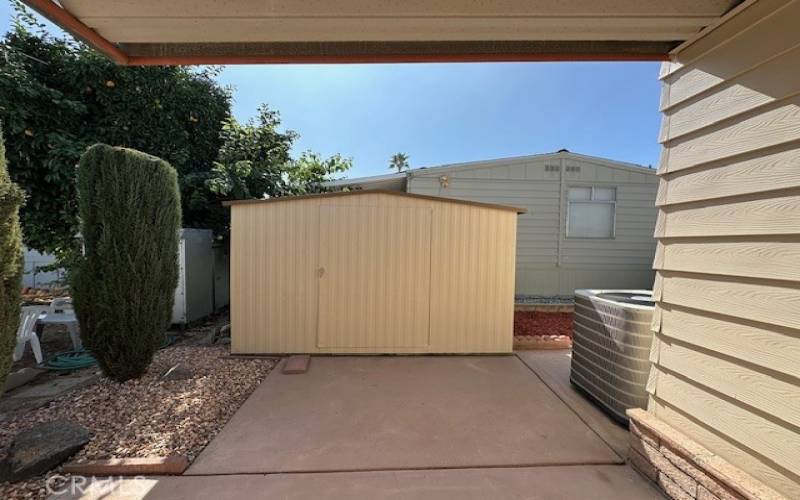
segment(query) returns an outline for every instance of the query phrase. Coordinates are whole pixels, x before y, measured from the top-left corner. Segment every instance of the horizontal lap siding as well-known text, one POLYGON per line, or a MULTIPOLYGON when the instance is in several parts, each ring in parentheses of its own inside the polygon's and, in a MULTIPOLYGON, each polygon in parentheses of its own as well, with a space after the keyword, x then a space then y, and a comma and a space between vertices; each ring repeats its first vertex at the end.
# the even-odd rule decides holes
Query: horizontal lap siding
POLYGON ((556 268, 559 230, 559 185, 558 172, 545 172, 544 163, 530 165, 511 165, 448 173, 449 183, 447 189, 441 186, 439 176, 415 176, 408 182, 408 191, 412 193, 448 197, 476 201, 507 204, 527 209, 527 213, 519 216, 517 221, 516 274, 515 284, 517 293, 555 295, 559 293, 559 275, 556 268), (527 278, 533 273, 534 279, 527 278))
POLYGON ((697 238, 661 239, 657 252, 659 261, 657 265, 659 269, 692 273, 706 273, 711 275, 734 276, 745 278, 758 278, 770 280, 788 280, 790 283, 800 281, 800 240, 791 235, 787 237, 772 237, 768 239, 762 236, 705 238, 699 242, 697 238))
POLYGON ((779 189, 790 189, 800 184, 800 171, 797 167, 800 162, 799 142, 791 142, 766 150, 760 150, 725 161, 715 163, 686 171, 663 175, 659 188, 657 200, 658 205, 686 203, 747 195, 779 189))
POLYGON ((662 110, 667 110, 704 94, 717 92, 715 87, 793 48, 797 44, 790 38, 775 36, 761 37, 755 44, 751 39, 734 36, 738 33, 755 26, 762 33, 778 33, 793 29, 799 11, 797 6, 786 0, 760 0, 749 8, 749 13, 734 17, 718 29, 711 32, 703 41, 684 48, 678 56, 679 60, 664 65, 661 77, 666 85, 662 93, 662 110), (715 53, 708 58, 709 49, 715 53), (756 18, 761 19, 757 23, 752 20, 756 18), (694 64, 697 60, 702 64, 694 64))
POLYGON ((651 357, 654 364, 648 389, 651 393, 650 410, 727 460, 792 498, 800 497, 800 239, 800 32, 796 27, 800 12, 800 1, 763 0, 730 20, 742 29, 719 27, 719 33, 688 46, 662 71, 664 116, 661 137, 663 148, 657 203, 660 209, 655 234, 659 241, 653 266, 657 271, 655 293, 658 303, 653 322, 656 339, 651 357))
POLYGON ((654 203, 658 187, 658 179, 650 173, 619 169, 567 157, 563 160, 558 159, 521 162, 516 160, 492 162, 488 165, 440 173, 430 172, 415 173, 408 182, 408 191, 412 193, 449 197, 476 201, 507 204, 525 208, 529 211, 518 218, 516 290, 518 294, 541 295, 570 295, 578 288, 649 288, 653 282, 652 260, 655 250, 655 241, 652 236, 657 212, 654 203), (566 238, 566 189, 574 184, 617 187, 617 201, 614 239, 566 238), (558 171, 548 171, 546 167, 561 167, 562 161, 566 167, 580 167, 580 172, 565 172, 563 199, 560 195, 561 182, 558 171), (447 175, 447 188, 440 184, 441 175, 447 175))

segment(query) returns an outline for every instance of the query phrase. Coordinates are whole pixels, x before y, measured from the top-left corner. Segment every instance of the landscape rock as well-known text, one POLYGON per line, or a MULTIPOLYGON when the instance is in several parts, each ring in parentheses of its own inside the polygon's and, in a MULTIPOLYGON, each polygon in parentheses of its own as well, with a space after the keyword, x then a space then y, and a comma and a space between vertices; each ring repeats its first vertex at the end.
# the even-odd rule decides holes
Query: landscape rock
POLYGON ((209 330, 205 335, 197 337, 193 344, 199 346, 212 346, 215 342, 216 338, 216 334, 214 330, 209 330))
POLYGON ((161 381, 171 381, 186 380, 191 378, 195 375, 192 371, 186 368, 179 363, 173 366, 166 371, 160 378, 161 381))
POLYGON ((6 458, 0 465, 0 481, 19 481, 42 474, 59 465, 86 445, 90 439, 89 433, 84 427, 69 421, 62 420, 39 424, 16 435, 6 458))
POLYGON ((44 371, 29 367, 25 367, 17 371, 8 374, 3 389, 0 394, 10 391, 31 381, 44 371))
POLYGON ((214 328, 207 337, 205 337, 200 345, 212 345, 218 343, 223 343, 226 339, 230 340, 230 325, 228 324, 222 325, 224 326, 214 328))
POLYGON ((229 339, 231 330, 230 324, 227 324, 222 326, 219 330, 219 332, 218 336, 221 337, 228 337, 229 339))
POLYGON ((73 390, 96 381, 97 375, 94 371, 87 369, 77 371, 69 374, 50 379, 44 382, 31 385, 27 387, 21 388, 8 397, 23 399, 40 398, 47 398, 52 399, 73 390))

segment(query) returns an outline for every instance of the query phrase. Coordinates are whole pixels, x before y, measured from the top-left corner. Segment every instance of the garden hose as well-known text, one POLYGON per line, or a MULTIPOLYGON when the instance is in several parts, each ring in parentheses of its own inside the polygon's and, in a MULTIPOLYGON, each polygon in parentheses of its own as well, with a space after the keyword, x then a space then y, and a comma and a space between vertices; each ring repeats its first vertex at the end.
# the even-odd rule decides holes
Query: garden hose
MULTIPOLYGON (((75 370, 92 366, 96 364, 96 361, 89 352, 82 348, 76 350, 68 351, 59 353, 45 361, 41 366, 47 370, 58 371, 75 370)), ((164 342, 159 348, 159 350, 170 346, 177 340, 177 336, 171 335, 167 335, 164 342)))
POLYGON ((96 360, 84 349, 78 349, 59 353, 45 361, 41 366, 47 370, 56 371, 77 370, 77 369, 89 367, 96 364, 96 360))

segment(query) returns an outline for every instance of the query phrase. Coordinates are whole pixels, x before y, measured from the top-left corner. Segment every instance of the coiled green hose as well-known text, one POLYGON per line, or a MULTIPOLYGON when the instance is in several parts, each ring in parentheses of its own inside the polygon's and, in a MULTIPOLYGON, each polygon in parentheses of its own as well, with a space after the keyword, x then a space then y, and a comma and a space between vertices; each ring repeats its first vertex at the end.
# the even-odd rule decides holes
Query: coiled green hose
POLYGON ((92 357, 90 353, 84 349, 78 349, 59 353, 42 363, 42 367, 48 370, 56 371, 75 370, 88 367, 96 364, 96 360, 92 357))
MULTIPOLYGON (((92 366, 96 364, 96 361, 89 352, 83 348, 75 350, 69 351, 59 353, 43 362, 41 366, 47 370, 58 371, 75 370, 92 366)), ((173 344, 178 338, 173 335, 167 335, 164 342, 158 349, 163 349, 173 344)))

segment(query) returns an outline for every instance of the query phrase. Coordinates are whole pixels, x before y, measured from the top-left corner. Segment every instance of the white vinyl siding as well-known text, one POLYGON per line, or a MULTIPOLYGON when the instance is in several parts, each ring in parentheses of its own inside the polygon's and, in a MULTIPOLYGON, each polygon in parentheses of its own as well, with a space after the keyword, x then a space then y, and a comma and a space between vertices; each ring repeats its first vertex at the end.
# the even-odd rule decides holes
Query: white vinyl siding
POLYGON ((518 295, 571 296, 577 288, 651 288, 653 283, 652 261, 655 250, 654 230, 657 212, 655 203, 658 181, 655 171, 565 152, 541 157, 494 160, 440 170, 435 168, 413 171, 408 180, 407 192, 526 207, 528 212, 520 216, 518 221, 516 291, 518 295), (566 238, 568 187, 598 187, 597 196, 609 196, 598 188, 606 188, 616 195, 614 238, 566 238), (446 187, 441 180, 442 175, 447 177, 446 187), (564 178, 560 179, 562 167, 564 178))
POLYGON ((800 283, 800 94, 800 30, 800 0, 762 0, 755 2, 701 39, 677 52, 674 61, 663 67, 661 184, 657 201, 660 211, 656 232, 659 242, 654 263, 656 271, 654 329, 649 411, 713 452, 791 499, 800 497, 800 283))
POLYGON ((570 238, 614 238, 614 232, 616 188, 590 186, 575 186, 568 189, 567 225, 566 236, 570 238))

